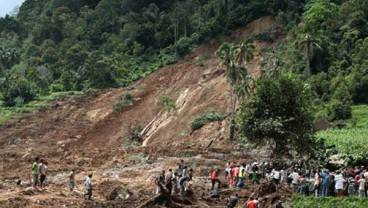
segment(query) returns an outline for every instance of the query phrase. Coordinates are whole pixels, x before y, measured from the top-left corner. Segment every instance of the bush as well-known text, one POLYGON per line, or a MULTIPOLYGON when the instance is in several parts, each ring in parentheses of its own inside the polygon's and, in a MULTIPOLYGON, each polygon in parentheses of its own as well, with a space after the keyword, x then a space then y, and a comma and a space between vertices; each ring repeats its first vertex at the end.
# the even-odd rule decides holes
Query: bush
POLYGON ((328 107, 328 111, 329 119, 333 121, 336 120, 345 120, 351 118, 352 114, 351 104, 335 99, 333 99, 330 103, 328 107))
POLYGON ((191 48, 191 41, 193 41, 189 38, 187 37, 183 37, 179 39, 175 46, 176 46, 176 52, 178 55, 179 56, 183 56, 189 53, 191 48))
POLYGON ((159 105, 162 111, 167 112, 165 111, 175 110, 176 108, 175 101, 174 103, 173 99, 168 96, 161 96, 159 101, 159 105))
POLYGON ((27 103, 33 100, 35 96, 35 90, 34 90, 32 85, 29 81, 24 78, 19 78, 16 80, 7 87, 3 96, 4 105, 7 106, 14 106, 18 103, 16 103, 16 99, 23 99, 23 103, 27 103))
POLYGON ((141 131, 143 130, 143 126, 142 125, 138 123, 139 124, 136 124, 133 128, 132 126, 131 133, 131 140, 134 141, 140 141, 141 139, 141 131))
POLYGON ((121 113, 122 108, 128 106, 132 106, 134 101, 134 96, 129 93, 126 92, 124 93, 119 97, 119 101, 115 103, 114 103, 113 107, 115 111, 117 114, 121 113))
POLYGON ((197 117, 191 124, 191 128, 193 132, 194 131, 203 127, 205 124, 216 121, 220 121, 224 119, 225 117, 223 114, 214 110, 210 110, 208 111, 200 116, 201 117, 197 117))

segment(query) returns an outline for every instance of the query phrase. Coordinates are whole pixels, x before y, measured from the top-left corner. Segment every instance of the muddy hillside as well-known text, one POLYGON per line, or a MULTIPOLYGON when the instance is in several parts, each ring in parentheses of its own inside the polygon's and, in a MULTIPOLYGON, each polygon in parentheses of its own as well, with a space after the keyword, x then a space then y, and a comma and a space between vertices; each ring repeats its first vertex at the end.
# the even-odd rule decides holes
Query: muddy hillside
MULTIPOLYGON (((230 92, 224 73, 224 69, 219 66, 219 61, 213 56, 219 44, 214 40, 199 47, 178 63, 164 67, 125 88, 98 91, 81 96, 67 96, 53 102, 50 108, 26 114, 10 120, 0 127, 0 207, 181 207, 224 207, 227 203, 226 198, 238 192, 242 204, 251 196, 258 197, 266 207, 285 201, 285 197, 291 194, 281 185, 276 188, 264 181, 259 185, 248 185, 244 190, 223 187, 220 199, 212 200, 209 197, 211 183, 209 177, 214 168, 223 168, 227 161, 248 162, 268 159, 268 152, 264 150, 237 149, 235 144, 230 144, 228 140, 228 119, 208 124, 195 131, 190 130, 193 120, 209 110, 214 110, 228 114, 230 105, 230 92), (164 194, 156 195, 154 180, 159 174, 161 170, 176 169, 180 160, 184 160, 185 164, 194 170, 191 189, 185 198, 174 197, 169 203, 164 194), (31 165, 36 154, 46 159, 48 163, 48 174, 46 190, 34 190, 31 186, 31 165), (93 201, 86 201, 82 195, 85 190, 83 183, 89 173, 93 173, 93 201), (133 95, 132 104, 124 107, 117 111, 114 105, 125 92, 133 95), (175 102, 175 108, 165 111, 160 104, 161 97, 169 97, 175 102), (70 192, 68 186, 68 175, 71 169, 75 169, 75 190, 70 192), (137 142, 130 142, 133 133, 138 130, 141 137, 137 142), (202 65, 197 64, 200 57, 207 57, 202 65)), ((227 39, 234 40, 262 31, 274 29, 274 17, 267 16, 256 20, 246 26, 235 31, 227 39)), ((253 77, 260 77, 262 56, 257 52, 255 59, 247 65, 253 77)), ((256 43, 258 50, 265 46, 264 44, 256 43)), ((222 181, 225 177, 223 173, 219 173, 222 181)))

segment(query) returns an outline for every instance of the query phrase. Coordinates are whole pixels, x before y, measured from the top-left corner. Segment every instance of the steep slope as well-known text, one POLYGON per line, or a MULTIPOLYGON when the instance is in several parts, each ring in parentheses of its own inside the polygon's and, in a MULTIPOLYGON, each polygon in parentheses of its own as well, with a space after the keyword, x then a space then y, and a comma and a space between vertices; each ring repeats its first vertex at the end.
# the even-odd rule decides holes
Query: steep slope
MULTIPOLYGON (((220 68, 218 62, 213 55, 218 46, 216 40, 211 42, 198 48, 184 59, 173 65, 167 66, 146 77, 134 83, 135 87, 114 89, 101 91, 80 97, 76 96, 69 96, 54 102, 50 109, 34 112, 15 119, 7 124, 2 126, 0 130, 1 165, 0 176, 0 207, 6 203, 8 208, 14 205, 14 197, 20 197, 27 206, 36 206, 37 200, 45 203, 49 206, 56 206, 61 203, 73 201, 80 206, 84 204, 80 197, 63 193, 66 187, 67 173, 72 167, 78 171, 77 182, 81 184, 85 175, 89 172, 94 172, 99 189, 104 191, 105 182, 113 179, 135 191, 135 195, 142 197, 132 198, 137 203, 151 194, 152 179, 161 169, 175 166, 179 159, 183 157, 195 162, 198 169, 197 175, 200 180, 205 180, 208 173, 213 166, 223 165, 225 159, 232 159, 243 155, 243 159, 252 160, 250 155, 241 151, 232 154, 228 154, 231 147, 228 142, 228 120, 209 124, 197 131, 191 133, 190 124, 195 118, 211 108, 227 114, 229 106, 229 89, 224 76, 224 70, 220 68), (30 165, 35 155, 39 155, 49 161, 49 190, 29 196, 22 194, 23 187, 15 187, 15 180, 19 179, 29 184, 30 165), (143 147, 128 149, 122 148, 122 144, 131 137, 131 129, 138 124, 149 127, 143 136, 143 147), (124 107, 119 115, 114 112, 113 105, 125 91, 134 95, 134 102, 132 106, 124 107), (162 113, 158 103, 160 97, 165 95, 172 98, 176 103, 176 111, 162 113), (197 59, 203 55, 209 56, 203 67, 197 66, 197 59), (210 142, 212 146, 208 149, 210 142)), ((274 18, 268 16, 257 20, 238 30, 228 40, 232 40, 257 32, 273 28, 274 18)), ((259 63, 262 58, 258 56, 249 65, 255 77, 260 73, 259 63)), ((97 191, 96 196, 97 201, 104 201, 104 192, 97 191)))

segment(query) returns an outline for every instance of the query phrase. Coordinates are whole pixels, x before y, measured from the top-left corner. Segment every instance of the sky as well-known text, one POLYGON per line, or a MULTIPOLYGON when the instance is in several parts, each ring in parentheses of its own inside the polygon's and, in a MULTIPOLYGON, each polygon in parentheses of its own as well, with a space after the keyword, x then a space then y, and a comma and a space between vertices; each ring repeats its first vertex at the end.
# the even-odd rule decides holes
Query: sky
POLYGON ((8 14, 13 11, 16 6, 20 6, 25 0, 0 0, 0 17, 5 17, 6 14, 8 14))

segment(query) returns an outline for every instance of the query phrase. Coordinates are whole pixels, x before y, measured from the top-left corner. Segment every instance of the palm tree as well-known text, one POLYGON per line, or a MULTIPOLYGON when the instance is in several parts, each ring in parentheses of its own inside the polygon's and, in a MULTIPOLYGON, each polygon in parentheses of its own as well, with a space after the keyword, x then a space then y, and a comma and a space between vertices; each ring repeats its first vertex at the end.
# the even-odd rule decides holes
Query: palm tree
MULTIPOLYGON (((247 69, 240 65, 246 61, 250 61, 253 57, 254 45, 247 40, 242 42, 238 45, 233 45, 227 42, 222 43, 219 48, 216 52, 216 56, 222 60, 221 65, 226 67, 226 76, 227 80, 230 85, 231 101, 230 105, 232 106, 230 110, 231 114, 230 135, 230 141, 234 140, 235 120, 235 116, 237 96, 237 91, 241 91, 239 88, 239 83, 243 82, 243 86, 250 86, 250 83, 246 83, 250 80, 246 79, 248 75, 247 69), (234 60, 237 60, 237 65, 234 60), (248 48, 245 46, 251 46, 248 48)), ((245 91, 249 90, 246 87, 245 91)))
POLYGON ((240 43, 234 46, 233 51, 234 49, 235 61, 236 61, 238 65, 242 65, 244 62, 248 62, 252 60, 254 57, 255 46, 253 41, 251 39, 247 39, 240 42, 240 43))
POLYGON ((310 62, 313 57, 315 51, 315 47, 319 48, 317 49, 322 49, 320 45, 318 44, 320 41, 309 34, 305 34, 303 38, 295 43, 297 48, 304 53, 305 57, 306 67, 304 73, 304 78, 307 79, 310 77, 311 73, 310 62))

